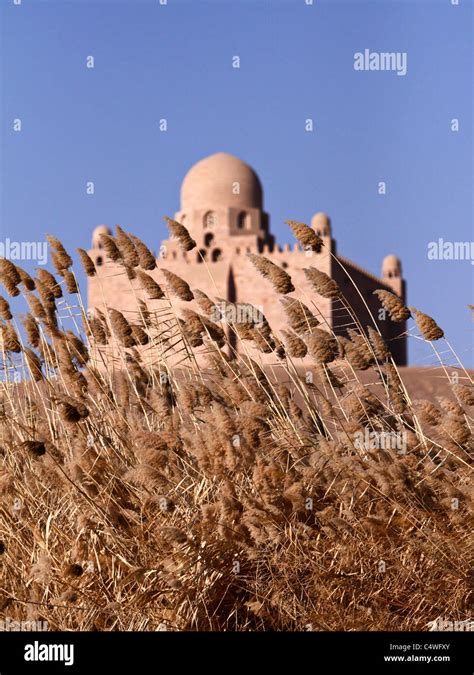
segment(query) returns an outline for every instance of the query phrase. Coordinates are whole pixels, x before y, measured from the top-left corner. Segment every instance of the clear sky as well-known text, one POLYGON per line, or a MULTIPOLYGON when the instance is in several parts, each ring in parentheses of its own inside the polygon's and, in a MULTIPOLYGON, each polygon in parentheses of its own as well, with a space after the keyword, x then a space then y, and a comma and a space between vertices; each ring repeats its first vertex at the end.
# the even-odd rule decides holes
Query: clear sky
MULTIPOLYGON (((167 233, 161 216, 178 211, 180 182, 192 163, 219 150, 237 155, 255 168, 264 186, 266 208, 279 243, 293 240, 283 220, 291 218, 308 222, 315 211, 326 211, 331 217, 339 252, 378 275, 384 254, 399 254, 408 284, 408 302, 435 317, 466 364, 472 365, 473 325, 467 303, 474 303, 473 266, 469 260, 428 260, 427 249, 430 240, 473 241, 473 11, 471 0, 399 0, 313 0, 214 0, 108 0, 1 0, 1 63, 0 120, 1 124, 0 239, 43 241, 46 232, 57 234, 68 248, 89 247, 92 228, 101 223, 129 228, 156 250, 167 233), (407 73, 354 70, 354 53, 365 51, 407 53, 407 73), (94 181, 95 194, 86 194, 86 182, 94 181), (313 132, 305 131, 305 119, 313 119, 313 132), (386 181, 386 195, 378 194, 380 181, 386 181), (160 131, 159 120, 167 119, 168 131, 160 131), (86 68, 86 57, 94 56, 94 68, 86 68), (233 56, 240 57, 240 68, 232 68, 233 56), (21 131, 14 131, 14 119, 21 119, 21 131), (459 131, 452 131, 452 119, 459 119, 459 131)), ((409 341, 410 362, 424 364, 427 352, 418 341, 409 341)), ((35 261, 22 266, 33 270, 35 261)))

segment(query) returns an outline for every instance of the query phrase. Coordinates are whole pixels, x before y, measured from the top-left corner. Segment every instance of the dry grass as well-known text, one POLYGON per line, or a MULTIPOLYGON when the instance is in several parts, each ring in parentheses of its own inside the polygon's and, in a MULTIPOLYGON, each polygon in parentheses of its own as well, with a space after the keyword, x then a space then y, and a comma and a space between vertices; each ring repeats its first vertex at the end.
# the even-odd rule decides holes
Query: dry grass
MULTIPOLYGON (((452 401, 412 403, 376 327, 366 336, 353 316, 353 328, 344 340, 322 330, 324 322, 311 298, 309 307, 285 295, 282 302, 291 330, 275 336, 267 322, 216 324, 211 299, 171 273, 165 274, 171 292, 188 301, 195 299, 204 315, 190 310, 178 317, 172 299, 144 273, 154 267, 148 249, 140 240, 119 230, 116 238, 103 236, 105 250, 153 299, 139 299, 135 316, 125 316, 112 307, 87 317, 79 293, 72 300, 61 295, 77 286, 68 254, 55 238, 57 278, 47 274, 34 281, 11 263, 1 262, 0 275, 9 296, 25 295, 31 313, 23 318, 24 333, 5 299, 1 298, 3 379, 0 406, 0 615, 20 620, 42 618, 55 630, 176 630, 422 630, 439 615, 456 621, 469 619, 471 585, 469 499, 473 390, 469 374, 461 368, 452 401), (403 438, 404 450, 360 444, 361 435, 403 438), (245 354, 252 344, 280 364, 278 377, 245 354), (309 353, 316 361, 309 375, 298 367, 298 359, 309 353), (372 372, 375 389, 362 384, 359 371, 372 372)), ((291 279, 255 255, 252 262, 285 294, 293 288, 291 279)), ((431 318, 415 313, 424 340, 432 341, 442 334, 431 318)), ((397 299, 384 292, 381 299, 398 321, 411 313, 397 299)), ((316 270, 309 274, 319 290, 336 298, 339 290, 316 270)), ((320 246, 302 224, 291 224, 311 245, 320 246)), ((80 256, 88 274, 94 274, 93 263, 81 249, 80 256)), ((176 236, 191 246, 184 230, 170 222, 176 236)))

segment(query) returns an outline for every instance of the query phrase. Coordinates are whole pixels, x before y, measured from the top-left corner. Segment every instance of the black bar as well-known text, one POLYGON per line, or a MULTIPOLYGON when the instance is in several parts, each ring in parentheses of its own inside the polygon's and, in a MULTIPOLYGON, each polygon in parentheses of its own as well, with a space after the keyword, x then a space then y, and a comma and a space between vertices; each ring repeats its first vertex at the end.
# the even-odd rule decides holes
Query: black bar
POLYGON ((259 669, 266 673, 279 666, 279 670, 290 667, 292 673, 335 673, 407 673, 452 673, 456 675, 471 675, 473 671, 472 654, 472 632, 364 633, 357 632, 337 633, 308 632, 302 633, 225 633, 169 632, 142 633, 0 632, 0 675, 16 675, 26 673, 99 673, 106 675, 120 673, 131 675, 146 673, 164 673, 172 667, 179 674, 189 669, 208 672, 214 670, 224 673, 241 669, 242 674, 259 669), (62 657, 73 662, 68 665, 63 661, 27 661, 24 656, 62 657), (60 649, 58 645, 73 645, 73 651, 60 649), (50 650, 49 645, 57 646, 50 650))

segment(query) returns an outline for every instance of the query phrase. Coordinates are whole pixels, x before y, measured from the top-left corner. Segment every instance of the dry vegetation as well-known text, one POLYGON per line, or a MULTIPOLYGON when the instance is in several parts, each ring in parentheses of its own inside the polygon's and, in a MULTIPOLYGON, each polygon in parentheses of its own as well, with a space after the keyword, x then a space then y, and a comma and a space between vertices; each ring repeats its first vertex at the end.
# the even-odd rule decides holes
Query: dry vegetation
MULTIPOLYGON (((51 629, 74 630, 397 630, 423 629, 439 616, 455 620, 470 620, 469 497, 474 391, 469 374, 459 364, 459 381, 450 400, 412 402, 376 326, 365 333, 352 315, 353 327, 344 339, 330 333, 317 309, 317 294, 332 298, 351 314, 335 283, 313 267, 306 272, 316 292, 306 306, 290 297, 294 287, 288 274, 259 255, 252 261, 281 296, 289 328, 276 336, 266 321, 214 322, 214 301, 170 272, 166 276, 168 288, 161 288, 149 275, 156 261, 142 241, 118 229, 116 237, 104 237, 104 249, 135 285, 139 280, 144 294, 133 317, 109 307, 91 317, 84 312, 70 258, 58 240, 50 237, 55 275, 42 270, 35 280, 12 262, 1 260, 0 272, 6 296, 24 295, 30 312, 15 319, 5 298, 0 299, 3 371, 0 412, 0 617, 48 620, 51 629), (405 439, 406 451, 366 447, 355 442, 358 432, 405 439), (272 356, 281 373, 260 366, 253 347, 272 356), (313 360, 312 377, 298 367, 298 360, 309 354, 313 360), (174 296, 191 303, 187 312, 175 312, 174 296), (372 372, 374 388, 361 383, 360 371, 372 372)), ((382 290, 378 296, 394 320, 416 319, 411 330, 431 348, 444 334, 432 319, 382 290)), ((305 224, 289 222, 299 241, 317 251, 322 243, 305 224)), ((170 221, 170 229, 188 251, 194 244, 185 229, 170 221)), ((94 262, 80 249, 81 262, 88 276, 95 275, 94 262)))

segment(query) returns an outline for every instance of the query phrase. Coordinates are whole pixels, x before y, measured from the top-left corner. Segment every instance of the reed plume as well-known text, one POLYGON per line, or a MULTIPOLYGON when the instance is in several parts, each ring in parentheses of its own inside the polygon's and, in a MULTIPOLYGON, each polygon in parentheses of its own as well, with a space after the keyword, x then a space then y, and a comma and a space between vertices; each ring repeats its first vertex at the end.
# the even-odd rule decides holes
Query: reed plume
POLYGON ((390 406, 391 409, 397 414, 401 414, 405 412, 407 408, 407 398, 398 372, 391 362, 386 363, 384 368, 387 379, 387 384, 390 406))
POLYGON ((43 281, 39 278, 35 278, 35 286, 41 301, 44 307, 52 309, 55 307, 55 296, 58 292, 53 291, 52 285, 43 281))
POLYGON ((141 270, 137 270, 137 277, 146 293, 149 299, 162 299, 165 295, 158 283, 149 275, 141 270))
POLYGON ((21 278, 19 273, 15 265, 9 260, 4 258, 0 258, 0 275, 3 277, 8 277, 13 284, 17 285, 21 282, 21 278))
POLYGON ((292 220, 286 220, 285 223, 289 225, 293 232, 295 237, 302 245, 306 250, 310 250, 319 253, 323 245, 323 241, 311 227, 303 223, 292 220))
POLYGON ((127 320, 121 312, 115 309, 109 309, 109 316, 113 331, 116 336, 124 347, 133 347, 135 344, 135 339, 133 338, 132 329, 127 320))
POLYGON ((24 352, 27 364, 30 371, 31 375, 35 381, 41 381, 43 378, 42 366, 40 358, 29 348, 24 348, 24 352))
POLYGON ((311 333, 305 337, 305 342, 307 346, 309 354, 313 357, 316 362, 322 364, 330 363, 336 359, 338 355, 338 344, 336 339, 330 334, 325 331, 318 328, 314 328, 311 333))
POLYGON ((298 335, 303 336, 307 333, 310 332, 319 325, 319 321, 304 303, 297 299, 284 297, 279 301, 282 303, 286 315, 291 327, 298 335))
POLYGON ((28 291, 31 291, 35 289, 35 285, 34 281, 28 273, 23 269, 20 266, 16 265, 16 269, 20 277, 21 282, 28 291))
POLYGON ((77 248, 83 268, 85 272, 88 277, 92 277, 96 275, 96 269, 95 265, 93 261, 85 250, 81 248, 77 248))
POLYGON ((187 282, 175 274, 165 269, 161 269, 162 273, 163 273, 168 284, 168 286, 172 293, 182 300, 185 301, 189 301, 193 300, 194 296, 187 282))
POLYGON ((255 267, 264 277, 269 279, 276 291, 282 294, 287 294, 295 290, 290 277, 285 271, 263 256, 249 253, 248 252, 247 256, 255 267))
POLYGON ((131 268, 137 267, 140 261, 139 256, 132 239, 124 231, 118 224, 116 227, 116 234, 115 241, 125 265, 131 268))
POLYGON ((311 266, 309 269, 303 269, 305 275, 318 294, 327 299, 335 300, 340 298, 341 294, 338 284, 325 273, 311 266))
POLYGON ((21 350, 21 346, 19 341, 18 336, 13 326, 10 322, 5 323, 0 325, 1 333, 1 337, 0 341, 5 351, 13 353, 19 353, 21 350))
POLYGON ((387 291, 380 289, 373 292, 379 299, 384 309, 388 312, 391 319, 396 322, 403 322, 410 318, 411 314, 410 311, 397 296, 387 291))
POLYGON ((3 284, 8 294, 12 297, 18 296, 21 293, 17 287, 21 282, 21 276, 13 263, 9 260, 4 258, 0 258, 0 280, 3 284))
POLYGON ((209 319, 191 310, 185 309, 181 311, 186 323, 187 330, 197 335, 209 335, 210 339, 216 342, 220 346, 224 346, 225 342, 225 335, 223 329, 209 319))
POLYGON ((444 337, 444 332, 431 317, 412 307, 411 311, 414 316, 417 325, 424 339, 428 341, 435 341, 444 337))
POLYGON ((145 345, 149 343, 149 337, 147 333, 143 329, 140 325, 136 324, 132 324, 131 327, 133 337, 137 345, 145 345))
POLYGON ((45 320, 47 316, 46 313, 45 308, 39 299, 35 295, 27 294, 27 301, 30 307, 33 317, 45 320))
POLYGON ((102 245, 107 255, 112 261, 117 262, 123 262, 122 254, 118 246, 116 241, 112 235, 102 234, 101 233, 100 237, 102 245))
POLYGON ((192 291, 197 303, 202 311, 209 316, 216 318, 216 305, 205 293, 198 289, 195 289, 192 291))
POLYGON ((50 298, 58 299, 62 297, 62 291, 61 287, 55 278, 55 276, 45 269, 41 268, 37 272, 37 278, 41 283, 38 289, 39 290, 46 287, 51 293, 50 298))
POLYGON ((149 271, 156 269, 156 264, 155 257, 142 240, 132 234, 128 234, 133 243, 139 259, 139 264, 142 269, 149 271))
POLYGON ((384 362, 390 357, 390 353, 386 344, 380 333, 370 326, 367 328, 370 342, 376 358, 380 362, 384 362))
POLYGON ((93 318, 88 321, 87 327, 90 334, 97 344, 101 345, 105 345, 108 343, 108 339, 107 334, 101 321, 95 318, 93 318))
POLYGON ((1 295, 0 297, 0 317, 5 320, 8 321, 12 319, 13 317, 11 313, 10 307, 8 302, 1 295))
POLYGON ((28 453, 30 453, 36 457, 40 457, 46 453, 46 447, 43 441, 26 440, 21 444, 21 448, 28 453))
POLYGON ((474 406, 474 387, 469 387, 461 384, 453 385, 453 391, 457 399, 463 404, 467 406, 474 406))
POLYGON ((189 251, 196 247, 196 243, 191 237, 187 229, 180 223, 165 216, 164 219, 167 224, 170 231, 171 236, 175 238, 180 242, 181 248, 185 251, 189 251))
POLYGON ((72 259, 59 239, 51 235, 46 235, 46 238, 51 247, 54 249, 52 253, 53 253, 52 258, 54 266, 58 274, 62 275, 63 272, 73 265, 73 261, 72 259))
POLYGON ((307 347, 304 341, 294 333, 291 331, 281 331, 284 336, 284 341, 286 346, 286 350, 289 356, 293 358, 304 358, 307 353, 307 347))

